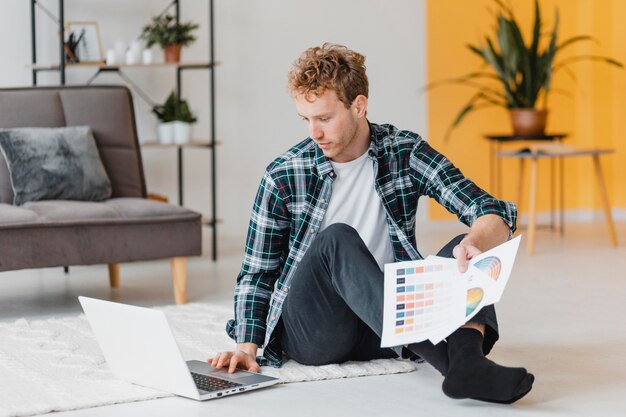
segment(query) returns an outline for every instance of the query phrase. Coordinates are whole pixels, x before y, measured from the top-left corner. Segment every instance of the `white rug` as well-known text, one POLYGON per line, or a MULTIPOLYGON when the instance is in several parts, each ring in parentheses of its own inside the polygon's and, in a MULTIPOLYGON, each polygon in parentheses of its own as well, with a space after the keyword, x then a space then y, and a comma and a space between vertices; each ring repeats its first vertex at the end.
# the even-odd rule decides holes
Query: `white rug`
MULTIPOLYGON (((134 385, 114 378, 110 373, 85 317, 81 315, 77 317, 30 321, 22 319, 12 323, 0 323, 0 416, 22 416, 164 397, 170 394, 134 385)), ((189 304, 181 306, 169 306, 162 309, 166 314, 185 359, 205 360, 216 352, 232 349, 234 345, 224 331, 225 322, 232 316, 232 310, 204 304, 189 304)), ((362 376, 410 372, 416 369, 416 365, 410 361, 389 359, 312 367, 288 361, 279 369, 263 366, 262 373, 281 378, 285 383, 362 376)))

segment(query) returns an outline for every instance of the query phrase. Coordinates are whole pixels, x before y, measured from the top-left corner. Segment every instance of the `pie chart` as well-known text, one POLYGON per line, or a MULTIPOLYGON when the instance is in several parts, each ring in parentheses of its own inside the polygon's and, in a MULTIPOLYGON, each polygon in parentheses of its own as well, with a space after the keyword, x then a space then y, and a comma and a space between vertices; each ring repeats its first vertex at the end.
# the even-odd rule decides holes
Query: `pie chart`
POLYGON ((502 267, 502 264, 499 258, 491 256, 478 261, 474 266, 480 270, 493 279, 496 280, 499 278, 502 267))
POLYGON ((479 305, 483 298, 483 290, 480 288, 472 288, 468 290, 467 295, 466 313, 466 317, 470 315, 479 305))

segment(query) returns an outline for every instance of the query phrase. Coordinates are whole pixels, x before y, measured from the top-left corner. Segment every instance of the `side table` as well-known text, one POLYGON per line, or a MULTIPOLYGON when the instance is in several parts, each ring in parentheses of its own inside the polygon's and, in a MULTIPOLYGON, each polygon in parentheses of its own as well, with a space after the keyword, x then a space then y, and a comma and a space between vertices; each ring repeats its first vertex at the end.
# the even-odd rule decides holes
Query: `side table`
MULTIPOLYGON (((536 142, 556 143, 561 144, 564 139, 568 137, 568 133, 552 133, 554 134, 534 135, 512 135, 490 134, 484 136, 490 143, 490 157, 489 161, 490 177, 490 190, 495 196, 500 197, 502 192, 502 183, 501 179, 502 171, 502 165, 498 155, 501 151, 504 144, 527 141, 536 142)), ((563 207, 564 203, 563 198, 564 194, 563 183, 564 176, 563 171, 563 163, 562 158, 551 159, 551 174, 550 178, 551 190, 551 201, 550 228, 554 228, 557 223, 555 219, 556 195, 556 180, 558 176, 559 190, 559 220, 558 222, 560 233, 564 234, 563 207), (558 163, 558 175, 557 170, 556 163, 558 163)))
POLYGON ((600 155, 613 153, 615 149, 585 148, 564 147, 551 147, 548 151, 534 150, 512 151, 501 151, 496 154, 500 157, 515 158, 520 161, 519 184, 519 190, 521 195, 525 164, 525 160, 530 160, 530 182, 528 215, 529 216, 527 245, 530 255, 534 252, 536 222, 536 203, 538 172, 538 160, 547 158, 552 160, 556 158, 579 157, 590 156, 592 160, 598 188, 604 212, 610 239, 613 246, 618 246, 617 238, 613 222, 607 191, 600 164, 600 155))

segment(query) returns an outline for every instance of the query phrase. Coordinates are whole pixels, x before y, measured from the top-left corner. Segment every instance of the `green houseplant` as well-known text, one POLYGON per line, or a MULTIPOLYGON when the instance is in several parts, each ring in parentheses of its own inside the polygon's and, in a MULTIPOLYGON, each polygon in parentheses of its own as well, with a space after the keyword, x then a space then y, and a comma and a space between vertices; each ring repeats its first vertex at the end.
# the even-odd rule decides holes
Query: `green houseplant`
POLYGON ((479 46, 467 45, 471 52, 480 58, 487 70, 474 71, 457 78, 442 80, 429 84, 427 89, 444 84, 458 84, 468 86, 478 90, 457 114, 446 134, 446 140, 454 128, 458 126, 467 115, 476 110, 496 106, 506 108, 510 111, 514 134, 521 135, 543 135, 546 122, 548 97, 550 93, 554 74, 561 70, 567 70, 568 65, 578 61, 599 61, 622 68, 622 63, 610 58, 596 55, 583 55, 571 56, 558 61, 556 59, 560 52, 576 43, 595 40, 590 36, 584 35, 575 36, 559 42, 558 38, 559 18, 559 10, 555 12, 554 24, 550 32, 544 33, 542 28, 543 24, 538 0, 535 0, 534 24, 530 44, 526 44, 512 9, 499 0, 494 0, 497 6, 496 18, 497 22, 493 39, 488 35, 479 46))
POLYGON ((180 62, 180 53, 183 46, 188 46, 196 40, 195 36, 193 33, 200 25, 189 22, 178 22, 174 16, 168 15, 161 15, 153 18, 151 23, 147 25, 142 29, 141 38, 145 41, 148 48, 156 44, 160 45, 164 51, 165 57, 165 62, 180 62))
POLYGON ((191 125, 197 121, 196 116, 192 113, 186 100, 179 99, 175 91, 172 91, 164 103, 153 107, 153 112, 161 122, 158 126, 158 138, 161 143, 165 144, 176 143, 180 144, 189 142, 191 130, 191 125))

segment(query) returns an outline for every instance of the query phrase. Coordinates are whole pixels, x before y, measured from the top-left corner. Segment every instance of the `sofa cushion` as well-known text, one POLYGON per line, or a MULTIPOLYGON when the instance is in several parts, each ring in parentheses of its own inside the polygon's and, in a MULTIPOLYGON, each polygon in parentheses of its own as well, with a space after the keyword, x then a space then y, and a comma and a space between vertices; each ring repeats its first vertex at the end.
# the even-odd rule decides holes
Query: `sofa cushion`
POLYGON ((9 170, 14 196, 14 204, 21 205, 29 201, 50 200, 52 199, 98 201, 111 197, 111 185, 103 166, 90 128, 85 126, 56 128, 22 128, 0 129, 0 147, 9 170))
POLYGON ((47 201, 29 202, 20 207, 0 203, 0 271, 31 268, 71 265, 83 265, 160 259, 178 256, 193 256, 201 254, 202 241, 201 215, 179 206, 138 198, 120 198, 100 202, 60 201, 47 201))
POLYGON ((90 126, 94 134, 103 163, 111 181, 113 189, 113 197, 146 197, 145 183, 142 165, 140 149, 135 128, 135 120, 132 99, 130 92, 126 87, 118 86, 88 86, 90 87, 64 88, 58 92, 67 126, 90 126))
POLYGON ((38 215, 34 212, 21 207, 5 204, 0 204, 0 230, 7 227, 15 226, 19 227, 25 225, 35 225, 40 223, 38 215))
POLYGON ((200 214, 180 206, 141 198, 116 198, 100 202, 89 202, 62 200, 29 202, 19 207, 0 203, 0 229, 11 228, 28 228, 66 226, 76 226, 92 224, 105 225, 127 225, 143 223, 162 223, 202 218, 200 214))

